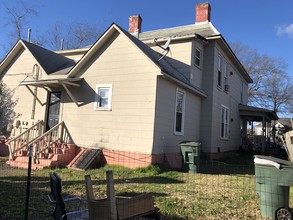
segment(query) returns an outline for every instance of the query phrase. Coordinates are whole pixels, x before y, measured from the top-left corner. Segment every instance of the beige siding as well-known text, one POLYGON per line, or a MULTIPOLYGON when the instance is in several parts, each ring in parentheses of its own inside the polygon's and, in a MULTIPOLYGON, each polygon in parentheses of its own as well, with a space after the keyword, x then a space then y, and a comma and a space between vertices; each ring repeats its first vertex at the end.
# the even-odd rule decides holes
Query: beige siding
POLYGON ((200 120, 200 98, 193 94, 169 81, 168 81, 163 78, 159 77, 158 79, 156 109, 155 131, 154 146, 154 153, 162 153, 179 152, 179 144, 181 141, 192 140, 196 141, 199 140, 200 120), (174 135, 175 117, 175 113, 176 95, 177 87, 186 92, 185 106, 184 135, 174 135))
MULTIPOLYGON (((190 80, 191 66, 191 65, 192 43, 190 41, 186 41, 180 40, 182 41, 171 41, 170 46, 170 52, 166 56, 172 59, 168 59, 168 62, 170 62, 172 66, 176 69, 186 77, 186 79, 190 80)), ((164 51, 160 48, 161 47, 149 45, 155 50, 161 53, 164 51)))
POLYGON ((73 103, 65 103, 63 107, 63 113, 62 118, 66 123, 72 136, 77 144, 83 146, 98 147, 121 150, 144 153, 151 153, 153 144, 154 112, 155 107, 156 77, 159 72, 157 67, 150 62, 147 57, 133 45, 125 36, 117 34, 93 56, 91 60, 81 73, 84 80, 82 87, 74 91, 74 94, 82 104, 78 109, 73 103), (97 84, 112 84, 112 111, 100 111, 94 110, 95 89, 97 84))
MULTIPOLYGON (((24 80, 34 80, 32 73, 34 64, 37 63, 31 54, 25 50, 22 50, 16 57, 12 62, 10 66, 6 69, 5 74, 3 78, 3 82, 13 91, 13 99, 18 102, 15 108, 15 112, 20 115, 17 119, 21 121, 22 127, 27 127, 32 125, 32 121, 44 120, 45 109, 46 109, 45 105, 47 96, 47 92, 44 90, 39 88, 37 91, 38 97, 44 105, 42 106, 36 101, 35 118, 31 119, 32 114, 32 110, 33 96, 25 86, 18 86, 24 80), (28 123, 26 126, 26 121, 28 123)), ((34 91, 33 87, 30 88, 34 91)))

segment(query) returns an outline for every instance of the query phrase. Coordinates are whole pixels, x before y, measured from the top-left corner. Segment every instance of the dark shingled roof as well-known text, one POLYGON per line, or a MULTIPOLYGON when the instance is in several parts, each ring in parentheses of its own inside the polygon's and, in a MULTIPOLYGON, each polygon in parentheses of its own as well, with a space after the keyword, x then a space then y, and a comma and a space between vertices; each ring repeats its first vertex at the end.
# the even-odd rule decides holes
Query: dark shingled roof
POLYGON ((73 67, 76 63, 74 61, 68 58, 49 50, 35 44, 22 40, 22 41, 27 48, 32 54, 47 74, 51 74, 58 71, 65 69, 69 67, 73 67))

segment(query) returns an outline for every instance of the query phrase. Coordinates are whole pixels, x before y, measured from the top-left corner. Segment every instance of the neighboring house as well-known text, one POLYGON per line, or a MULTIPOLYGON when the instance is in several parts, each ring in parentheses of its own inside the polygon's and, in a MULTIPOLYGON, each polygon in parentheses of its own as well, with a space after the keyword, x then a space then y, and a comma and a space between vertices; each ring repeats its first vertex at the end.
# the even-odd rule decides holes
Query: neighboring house
POLYGON ((276 121, 275 126, 276 130, 282 132, 284 132, 292 130, 293 124, 293 119, 291 118, 280 118, 278 119, 280 120, 276 121))
POLYGON ((175 161, 180 150, 179 143, 186 140, 200 141, 203 153, 210 156, 237 150, 242 142, 241 129, 245 130, 246 115, 253 107, 246 107, 248 85, 252 80, 247 73, 223 37, 210 22, 210 4, 205 3, 196 5, 196 24, 145 32, 141 32, 142 20, 140 16, 130 16, 129 33, 116 24, 112 24, 98 40, 89 48, 53 52, 23 40, 18 41, 0 65, 0 77, 14 92, 14 97, 18 102, 14 110, 22 115, 15 121, 12 135, 16 136, 24 129, 42 119, 45 123, 45 130, 49 130, 60 121, 64 122, 74 143, 81 147, 103 149, 107 162, 119 155, 122 165, 137 166, 163 162, 164 157, 175 161))

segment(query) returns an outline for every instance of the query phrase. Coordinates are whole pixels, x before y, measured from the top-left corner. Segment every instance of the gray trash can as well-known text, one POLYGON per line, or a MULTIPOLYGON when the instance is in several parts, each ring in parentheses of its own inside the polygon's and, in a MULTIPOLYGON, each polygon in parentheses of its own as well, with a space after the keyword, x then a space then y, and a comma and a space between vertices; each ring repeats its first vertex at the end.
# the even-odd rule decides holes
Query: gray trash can
POLYGON ((184 141, 179 144, 181 153, 183 160, 183 168, 182 166, 183 171, 191 173, 195 173, 199 172, 200 160, 200 149, 201 143, 196 141, 184 141))
POLYGON ((273 219, 292 219, 289 206, 289 190, 293 183, 293 164, 292 162, 280 159, 274 157, 266 156, 255 155, 255 160, 254 158, 255 165, 256 187, 256 191, 259 196, 260 202, 260 209, 262 217, 273 219))

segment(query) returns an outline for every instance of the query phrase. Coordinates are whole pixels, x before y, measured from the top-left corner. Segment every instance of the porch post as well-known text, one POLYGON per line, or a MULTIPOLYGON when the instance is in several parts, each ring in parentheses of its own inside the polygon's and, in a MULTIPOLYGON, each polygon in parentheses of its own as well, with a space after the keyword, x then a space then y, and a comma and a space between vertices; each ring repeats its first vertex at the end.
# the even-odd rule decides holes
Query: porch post
POLYGON ((262 117, 262 140, 261 138, 262 142, 262 154, 266 153, 265 152, 265 146, 266 132, 266 125, 264 117, 262 117))

